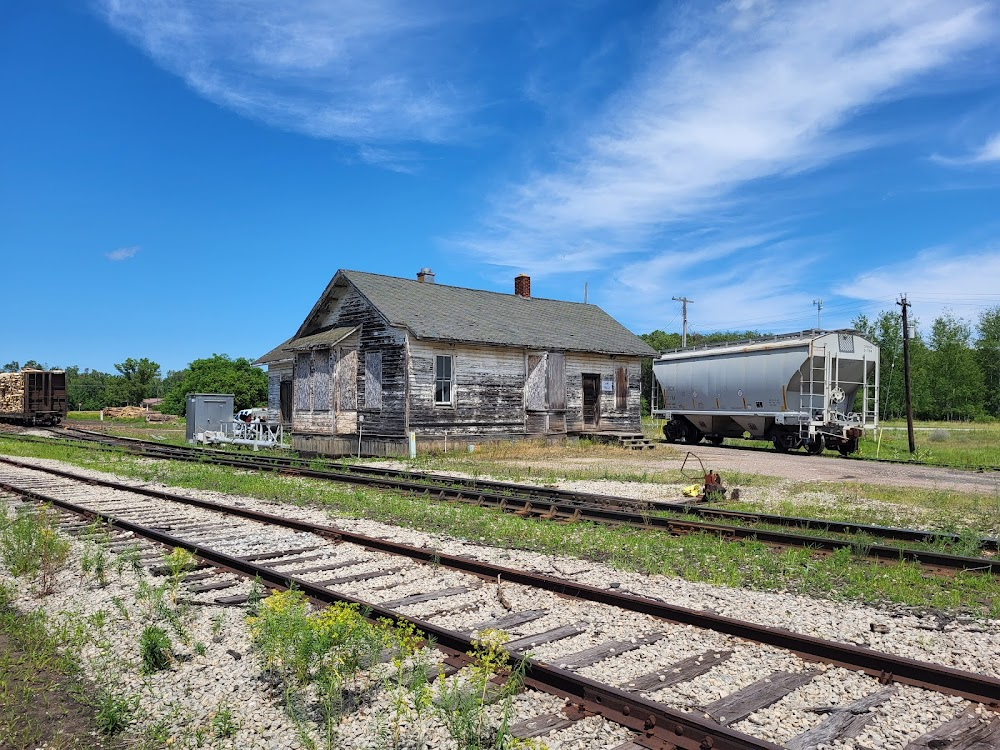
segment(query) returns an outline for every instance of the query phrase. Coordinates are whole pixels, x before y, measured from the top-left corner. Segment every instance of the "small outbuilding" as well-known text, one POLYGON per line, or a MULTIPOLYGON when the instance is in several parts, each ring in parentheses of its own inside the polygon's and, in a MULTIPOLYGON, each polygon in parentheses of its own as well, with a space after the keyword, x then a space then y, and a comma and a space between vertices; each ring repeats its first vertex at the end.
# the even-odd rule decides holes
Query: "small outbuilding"
POLYGON ((415 280, 347 270, 338 271, 295 334, 253 363, 269 368, 269 418, 292 427, 294 449, 333 456, 360 452, 365 455, 403 455, 412 431, 421 450, 494 440, 640 431, 640 360, 657 352, 595 305, 531 297, 529 276, 515 278, 513 295, 437 284, 430 269, 422 269, 415 280))

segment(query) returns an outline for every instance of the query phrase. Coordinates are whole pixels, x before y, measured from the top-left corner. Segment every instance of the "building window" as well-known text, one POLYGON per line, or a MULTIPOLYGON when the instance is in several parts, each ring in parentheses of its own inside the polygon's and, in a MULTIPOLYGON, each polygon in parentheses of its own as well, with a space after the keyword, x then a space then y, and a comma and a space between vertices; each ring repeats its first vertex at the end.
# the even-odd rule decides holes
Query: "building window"
POLYGON ((449 355, 437 355, 435 361, 435 381, 434 402, 438 405, 451 405, 453 394, 453 356, 449 355))
POLYGON ((616 373, 616 382, 615 386, 616 404, 616 409, 620 411, 625 411, 628 407, 628 380, 627 369, 623 367, 618 367, 616 373))
POLYGON ((365 353, 365 396, 364 403, 366 409, 382 409, 382 351, 365 353))

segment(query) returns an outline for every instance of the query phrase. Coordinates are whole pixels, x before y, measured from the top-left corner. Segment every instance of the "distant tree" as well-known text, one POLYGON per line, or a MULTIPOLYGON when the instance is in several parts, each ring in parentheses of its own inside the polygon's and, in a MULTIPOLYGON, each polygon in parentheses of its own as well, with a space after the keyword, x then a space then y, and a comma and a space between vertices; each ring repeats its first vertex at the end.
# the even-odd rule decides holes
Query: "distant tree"
POLYGON ((927 387, 921 393, 921 410, 928 419, 972 419, 982 414, 984 397, 982 375, 975 354, 970 346, 972 334, 971 325, 963 319, 955 317, 950 311, 935 320, 932 326, 929 343, 929 352, 925 367, 927 387))
POLYGON ((977 360, 982 377, 984 391, 983 396, 984 409, 989 414, 995 417, 1000 417, 1000 307, 994 307, 981 312, 977 327, 978 335, 975 345, 977 360))
POLYGON ((48 369, 47 366, 32 359, 24 363, 21 368, 23 370, 29 369, 42 370, 48 369))
POLYGON ((117 386, 117 401, 130 405, 139 405, 143 399, 153 397, 156 392, 160 377, 160 365, 146 358, 138 359, 128 358, 122 363, 116 363, 115 367, 121 375, 117 386))
POLYGON ((228 355, 215 354, 211 357, 192 361, 165 396, 162 410, 167 413, 183 415, 186 409, 186 396, 190 393, 230 393, 234 395, 234 410, 267 405, 267 376, 263 371, 251 365, 251 360, 244 358, 231 359, 228 355))
POLYGON ((15 361, 11 361, 3 366, 0 371, 5 372, 19 372, 21 369, 19 362, 15 361))
POLYGON ((182 382, 187 370, 169 370, 166 375, 159 383, 156 396, 163 398, 176 386, 182 382))
POLYGON ((81 371, 78 366, 69 366, 65 369, 67 376, 67 394, 71 409, 88 410, 98 410, 106 406, 115 405, 114 400, 117 390, 113 393, 108 393, 118 378, 107 373, 86 369, 81 371))

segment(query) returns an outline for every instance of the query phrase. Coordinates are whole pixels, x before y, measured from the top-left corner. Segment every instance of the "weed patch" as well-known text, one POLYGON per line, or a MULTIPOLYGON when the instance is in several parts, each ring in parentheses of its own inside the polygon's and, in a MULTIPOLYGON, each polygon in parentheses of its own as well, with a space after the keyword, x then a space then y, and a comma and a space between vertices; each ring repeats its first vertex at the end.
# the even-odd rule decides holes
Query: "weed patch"
POLYGON ((0 583, 0 746, 7 750, 33 750, 39 747, 65 747, 69 741, 79 748, 104 748, 103 741, 94 738, 97 729, 86 686, 78 680, 79 667, 74 657, 61 647, 65 645, 52 631, 51 624, 39 610, 24 615, 13 608, 14 590, 0 583))

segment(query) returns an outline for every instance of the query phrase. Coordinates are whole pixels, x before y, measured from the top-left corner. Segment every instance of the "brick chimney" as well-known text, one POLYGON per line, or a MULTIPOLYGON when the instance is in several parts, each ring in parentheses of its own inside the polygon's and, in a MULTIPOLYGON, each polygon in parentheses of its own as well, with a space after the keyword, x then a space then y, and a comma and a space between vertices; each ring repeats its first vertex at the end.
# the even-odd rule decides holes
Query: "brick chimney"
POLYGON ((417 280, 420 282, 428 283, 432 284, 435 283, 435 276, 432 270, 427 267, 423 267, 417 274, 417 280))
POLYGON ((514 291, 515 295, 525 298, 530 298, 530 277, 522 273, 515 277, 514 282, 514 291))

